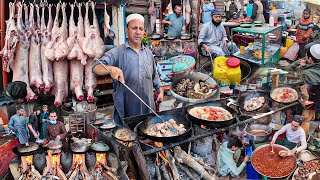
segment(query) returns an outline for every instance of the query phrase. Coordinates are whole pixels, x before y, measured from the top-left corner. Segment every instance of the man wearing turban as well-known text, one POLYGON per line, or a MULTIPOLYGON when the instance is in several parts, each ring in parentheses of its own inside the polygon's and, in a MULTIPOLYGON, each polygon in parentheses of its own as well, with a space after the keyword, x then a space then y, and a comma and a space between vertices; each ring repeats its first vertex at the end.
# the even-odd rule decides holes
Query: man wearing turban
POLYGON ((219 10, 215 9, 211 11, 212 21, 210 22, 205 23, 202 28, 199 35, 198 43, 202 48, 205 51, 201 53, 204 54, 209 53, 220 56, 230 55, 230 53, 234 53, 238 51, 238 49, 235 44, 230 42, 228 44, 227 40, 228 40, 226 32, 223 25, 221 23, 221 15, 219 10))
POLYGON ((113 86, 114 92, 113 96, 115 109, 114 115, 114 119, 117 124, 122 124, 121 119, 128 117, 151 113, 150 110, 135 96, 124 86, 120 83, 124 83, 129 87, 151 107, 155 110, 155 103, 153 97, 153 88, 159 93, 157 100, 160 103, 163 99, 163 92, 160 88, 161 84, 151 50, 143 45, 141 42, 145 31, 144 26, 144 19, 142 15, 138 14, 131 14, 126 19, 127 26, 126 28, 126 32, 128 36, 127 42, 105 53, 103 57, 99 60, 103 62, 111 73, 109 73, 97 60, 92 67, 94 73, 98 75, 105 75, 110 74, 114 81, 113 86))

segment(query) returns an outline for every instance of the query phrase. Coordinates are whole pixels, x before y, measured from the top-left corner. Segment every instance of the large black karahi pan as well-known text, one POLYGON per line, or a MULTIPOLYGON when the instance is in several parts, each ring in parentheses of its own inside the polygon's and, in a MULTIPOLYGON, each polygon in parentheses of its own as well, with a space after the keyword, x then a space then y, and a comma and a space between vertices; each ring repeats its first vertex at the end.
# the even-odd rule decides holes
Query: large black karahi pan
POLYGON ((182 117, 178 115, 160 115, 161 118, 165 121, 167 121, 171 119, 174 119, 178 125, 181 124, 183 124, 186 130, 184 133, 176 136, 166 137, 161 137, 151 136, 145 133, 148 128, 152 128, 155 124, 159 123, 163 123, 162 122, 158 117, 149 117, 143 121, 143 122, 138 125, 138 133, 142 136, 148 139, 158 142, 175 142, 180 141, 190 136, 191 135, 191 131, 192 125, 190 121, 189 121, 184 117, 182 117))
POLYGON ((220 128, 225 127, 233 123, 234 122, 237 115, 237 111, 229 107, 225 104, 217 102, 210 102, 208 103, 201 104, 190 106, 187 110, 188 114, 187 116, 190 121, 195 124, 199 125, 203 125, 207 127, 216 128, 220 128), (225 109, 231 113, 232 117, 231 119, 223 121, 211 121, 202 119, 195 117, 190 114, 190 110, 195 107, 203 107, 206 106, 211 106, 220 107, 225 109))
POLYGON ((284 105, 293 103, 297 101, 301 98, 301 92, 297 89, 298 88, 290 85, 280 85, 279 87, 274 89, 271 90, 270 94, 270 98, 274 101, 281 104, 285 104, 284 105), (298 96, 297 99, 294 100, 289 102, 282 102, 277 100, 272 97, 272 93, 273 93, 275 89, 279 89, 278 88, 290 88, 295 90, 296 91, 298 96))
POLYGON ((268 95, 266 93, 262 92, 249 92, 247 93, 246 93, 240 96, 238 100, 239 106, 241 111, 247 112, 251 112, 258 111, 264 108, 266 103, 268 103, 268 95), (244 102, 249 100, 250 99, 255 97, 264 97, 265 99, 264 103, 260 106, 255 108, 256 109, 250 110, 245 110, 244 107, 244 102))

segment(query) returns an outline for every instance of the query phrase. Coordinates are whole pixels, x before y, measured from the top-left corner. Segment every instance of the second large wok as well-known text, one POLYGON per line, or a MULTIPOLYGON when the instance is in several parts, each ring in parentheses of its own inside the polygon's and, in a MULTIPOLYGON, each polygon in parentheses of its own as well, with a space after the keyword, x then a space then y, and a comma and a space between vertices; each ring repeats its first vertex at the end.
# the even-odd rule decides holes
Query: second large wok
POLYGON ((190 106, 187 110, 188 114, 187 116, 190 121, 195 124, 199 125, 203 125, 207 127, 216 128, 220 128, 225 127, 233 123, 237 115, 237 111, 233 109, 222 103, 216 103, 211 102, 207 103, 190 106), (224 108, 232 114, 232 118, 228 120, 220 121, 213 121, 197 118, 190 114, 190 110, 195 107, 203 107, 206 106, 212 106, 224 108))
POLYGON ((180 141, 190 136, 192 126, 190 121, 189 121, 183 117, 178 115, 160 115, 161 118, 165 121, 167 121, 171 119, 174 119, 178 125, 181 124, 183 124, 186 130, 184 133, 176 136, 166 137, 161 137, 151 136, 145 133, 148 128, 153 128, 154 125, 158 123, 162 123, 162 121, 157 117, 149 117, 143 121, 143 122, 138 125, 138 131, 140 134, 148 139, 158 142, 175 142, 180 141))

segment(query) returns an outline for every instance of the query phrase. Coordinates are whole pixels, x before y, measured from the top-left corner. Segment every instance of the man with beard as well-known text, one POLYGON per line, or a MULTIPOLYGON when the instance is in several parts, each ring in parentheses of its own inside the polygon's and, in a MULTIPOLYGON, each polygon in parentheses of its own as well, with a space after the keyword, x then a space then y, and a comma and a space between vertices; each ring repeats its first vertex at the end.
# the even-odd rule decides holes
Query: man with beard
POLYGON ((203 51, 202 54, 207 55, 209 55, 206 53, 211 53, 215 55, 221 56, 230 55, 230 53, 234 53, 238 51, 237 45, 231 42, 226 42, 228 41, 226 32, 224 27, 221 23, 221 15, 219 10, 215 9, 211 12, 212 20, 212 22, 209 22, 203 25, 199 35, 198 44, 201 46, 203 51))
POLYGON ((168 24, 168 30, 167 35, 170 36, 180 36, 182 31, 185 31, 184 19, 182 15, 182 7, 178 5, 176 5, 174 9, 174 13, 172 14, 171 14, 165 18, 164 18, 163 22, 164 24, 168 24))
POLYGON ((93 72, 99 75, 105 75, 110 74, 113 79, 119 81, 114 81, 113 85, 114 91, 114 104, 115 108, 114 115, 114 119, 117 124, 122 124, 121 119, 127 117, 151 113, 150 110, 135 96, 120 83, 125 83, 129 87, 151 107, 155 110, 155 103, 153 97, 153 89, 155 89, 159 94, 156 101, 161 102, 163 99, 163 91, 160 89, 161 85, 160 79, 158 74, 151 50, 143 45, 141 42, 144 32, 144 19, 142 15, 138 14, 131 14, 126 18, 127 24, 126 31, 128 35, 128 41, 125 43, 105 53, 103 57, 100 59, 106 66, 109 69, 110 73, 97 61, 93 64, 93 72))

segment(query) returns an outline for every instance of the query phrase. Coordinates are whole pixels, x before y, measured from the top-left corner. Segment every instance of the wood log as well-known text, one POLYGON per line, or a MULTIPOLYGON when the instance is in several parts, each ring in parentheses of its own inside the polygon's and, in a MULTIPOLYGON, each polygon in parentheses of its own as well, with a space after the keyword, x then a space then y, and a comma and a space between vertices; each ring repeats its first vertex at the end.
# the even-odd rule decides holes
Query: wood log
POLYGON ((160 168, 162 172, 162 174, 165 180, 171 180, 169 174, 169 173, 166 168, 165 164, 162 164, 160 167, 160 168))
POLYGON ((111 171, 112 173, 116 173, 117 169, 116 168, 108 167, 107 165, 103 164, 101 164, 103 168, 104 168, 108 171, 111 171))
POLYGON ((61 170, 63 169, 59 169, 61 168, 57 166, 57 173, 58 177, 62 180, 67 180, 67 178, 63 171, 61 170))
POLYGON ((157 180, 161 180, 161 176, 160 169, 159 165, 156 164, 155 169, 156 167, 156 172, 157 180))
POLYGON ((188 168, 183 165, 179 163, 176 163, 178 168, 183 171, 188 175, 191 180, 196 180, 199 178, 194 177, 194 176, 190 171, 188 168))
POLYGON ((78 171, 79 171, 78 167, 76 167, 73 171, 69 179, 70 180, 74 180, 77 176, 78 171))
POLYGON ((41 174, 37 171, 33 165, 31 165, 31 172, 40 180, 42 178, 41 174))
POLYGON ((112 173, 108 171, 107 172, 106 171, 107 175, 111 177, 112 178, 114 179, 112 180, 118 180, 118 178, 112 173))
POLYGON ((193 169, 198 173, 199 173, 201 177, 207 180, 212 180, 215 178, 209 174, 202 165, 199 164, 193 157, 189 155, 184 151, 182 150, 180 146, 175 146, 174 149, 175 159, 180 163, 182 163, 193 169))
POLYGON ((209 172, 213 174, 217 173, 216 172, 214 169, 214 168, 211 167, 206 165, 204 161, 201 157, 197 158, 193 158, 201 165, 209 172))
POLYGON ((165 150, 166 157, 168 160, 169 166, 172 172, 173 178, 175 180, 179 180, 180 178, 178 170, 175 164, 175 160, 171 154, 169 150, 165 150))

